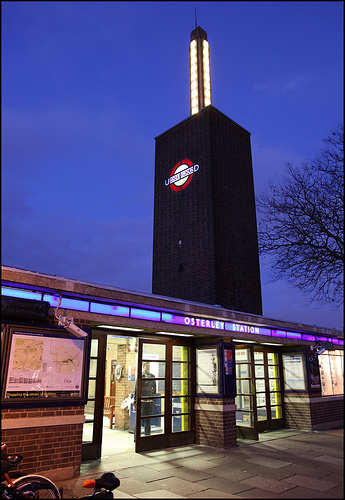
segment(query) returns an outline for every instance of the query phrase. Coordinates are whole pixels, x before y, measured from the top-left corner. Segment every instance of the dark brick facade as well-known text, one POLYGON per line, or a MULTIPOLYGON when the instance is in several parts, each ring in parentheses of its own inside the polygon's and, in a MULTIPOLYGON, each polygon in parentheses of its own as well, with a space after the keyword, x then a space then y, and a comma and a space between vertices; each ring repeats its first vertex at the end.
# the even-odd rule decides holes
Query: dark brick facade
POLYGON ((254 191, 250 139, 250 134, 214 107, 208 106, 199 113, 190 117, 156 138, 155 191, 152 293, 210 304, 218 304, 225 308, 262 315, 262 307, 254 191), (178 193, 165 184, 177 162, 186 158, 200 166, 187 187, 178 193))

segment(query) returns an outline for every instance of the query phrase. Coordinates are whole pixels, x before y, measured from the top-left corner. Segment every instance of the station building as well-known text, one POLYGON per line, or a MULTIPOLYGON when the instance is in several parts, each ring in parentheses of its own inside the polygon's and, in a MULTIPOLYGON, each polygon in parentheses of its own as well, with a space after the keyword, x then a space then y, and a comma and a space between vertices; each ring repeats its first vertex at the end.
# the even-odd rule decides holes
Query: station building
POLYGON ((156 138, 155 188, 152 295, 2 265, 2 440, 8 444, 10 452, 24 454, 23 470, 29 473, 48 471, 52 480, 78 476, 82 461, 100 458, 105 450, 117 453, 121 451, 120 441, 137 452, 195 443, 223 448, 236 447, 238 438, 257 439, 260 433, 285 428, 319 430, 343 426, 343 332, 264 317, 262 310, 250 134, 212 105, 209 51, 206 32, 199 27, 191 32, 190 55, 190 116, 156 138))
POLYGON ((260 432, 283 428, 318 430, 341 427, 343 423, 343 334, 339 331, 269 319, 261 316, 190 301, 136 292, 3 266, 2 271, 2 441, 6 442, 11 453, 24 453, 23 470, 29 472, 48 471, 52 480, 77 476, 82 460, 99 459, 104 448, 113 438, 113 453, 119 453, 121 439, 127 439, 127 445, 138 451, 198 443, 223 448, 236 447, 237 436, 256 440, 260 432), (147 360, 157 385, 152 419, 140 413, 139 402, 136 412, 133 407, 133 395, 136 383, 140 388, 142 367, 147 360), (61 323, 73 320, 74 324, 87 333, 86 337, 73 336, 61 323), (151 435, 145 435, 145 426, 135 426, 135 419, 143 423, 151 419, 151 435))

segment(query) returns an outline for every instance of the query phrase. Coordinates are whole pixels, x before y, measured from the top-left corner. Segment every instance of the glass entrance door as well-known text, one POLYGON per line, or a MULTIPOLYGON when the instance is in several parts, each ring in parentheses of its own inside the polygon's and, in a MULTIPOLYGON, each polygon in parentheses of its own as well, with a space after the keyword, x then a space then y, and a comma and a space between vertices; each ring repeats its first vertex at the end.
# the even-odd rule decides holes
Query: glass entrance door
POLYGON ((104 381, 106 350, 106 336, 92 332, 90 359, 89 380, 88 393, 88 400, 85 406, 85 422, 83 428, 82 451, 82 461, 101 458, 102 434, 103 402, 104 396, 104 381))
POLYGON ((192 391, 191 346, 183 343, 170 340, 164 341, 144 339, 140 339, 139 344, 138 369, 138 375, 135 389, 134 402, 136 409, 136 423, 135 434, 136 452, 168 447, 191 443, 195 441, 192 408, 192 391))
POLYGON ((278 352, 274 352, 264 349, 254 348, 255 381, 256 404, 258 431, 272 430, 285 427, 285 422, 283 408, 283 401, 280 356, 278 352))
POLYGON ((280 355, 279 352, 262 347, 254 346, 237 346, 235 355, 236 359, 236 382, 237 386, 236 407, 236 424, 238 437, 243 437, 249 439, 258 439, 258 433, 268 430, 272 430, 285 427, 282 387, 280 355))

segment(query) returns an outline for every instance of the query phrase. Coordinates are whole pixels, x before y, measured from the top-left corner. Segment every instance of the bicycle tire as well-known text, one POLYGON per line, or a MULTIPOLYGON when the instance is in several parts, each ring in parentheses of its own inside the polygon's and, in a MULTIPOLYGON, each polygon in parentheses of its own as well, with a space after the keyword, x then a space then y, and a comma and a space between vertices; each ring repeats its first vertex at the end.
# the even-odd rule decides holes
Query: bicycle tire
POLYGON ((53 482, 46 478, 42 476, 38 475, 26 475, 28 476, 21 477, 13 481, 14 485, 18 491, 19 494, 23 494, 28 491, 30 491, 30 485, 34 482, 38 482, 42 484, 41 488, 35 491, 35 496, 32 498, 39 499, 44 499, 48 498, 55 499, 61 499, 60 493, 57 487, 53 482))

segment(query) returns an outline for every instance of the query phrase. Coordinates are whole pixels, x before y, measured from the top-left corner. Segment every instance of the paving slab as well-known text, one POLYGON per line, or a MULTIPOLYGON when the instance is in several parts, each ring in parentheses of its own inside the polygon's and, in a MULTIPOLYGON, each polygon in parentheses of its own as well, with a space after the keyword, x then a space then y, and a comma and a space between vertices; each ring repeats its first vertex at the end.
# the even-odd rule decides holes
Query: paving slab
POLYGON ((188 496, 193 493, 200 491, 206 488, 198 482, 193 482, 187 481, 183 479, 177 479, 174 477, 170 477, 170 478, 159 480, 153 482, 147 483, 151 491, 156 490, 164 489, 165 490, 171 491, 180 495, 188 496))
POLYGON ((147 484, 132 478, 124 478, 120 480, 120 484, 119 488, 115 491, 115 499, 117 491, 121 491, 129 494, 134 495, 152 490, 151 482, 147 484))
MULTIPOLYGON (((121 498, 132 498, 130 499, 138 498, 134 496, 124 492, 118 490, 117 489, 115 494, 114 494, 116 499, 121 498)), ((68 498, 70 497, 65 497, 68 498)), ((77 498, 79 497, 74 497, 77 498)), ((65 498, 64 496, 63 498, 65 498)))
POLYGON ((222 477, 233 480, 238 481, 245 479, 249 477, 255 476, 255 472, 252 472, 250 467, 246 469, 243 467, 239 469, 237 463, 237 468, 229 467, 225 465, 216 467, 209 471, 213 475, 218 477, 222 477))
POLYGON ((295 486, 292 484, 284 483, 281 481, 275 480, 267 477, 261 476, 255 476, 243 480, 240 482, 250 486, 274 493, 281 493, 293 488, 295 486))
POLYGON ((218 499, 219 498, 230 498, 230 499, 234 498, 238 498, 238 495, 234 495, 230 493, 210 488, 190 495, 189 494, 188 498, 210 498, 208 499, 214 498, 218 499))
POLYGON ((305 465, 297 464, 295 463, 291 465, 284 468, 284 472, 286 472, 286 477, 292 476, 298 474, 306 476, 320 478, 318 479, 324 478, 334 471, 327 470, 324 466, 312 467, 305 465))
POLYGON ((245 461, 252 463, 253 463, 267 467, 279 469, 287 466, 292 464, 294 462, 287 462, 280 460, 274 459, 264 456, 256 456, 258 457, 251 458, 245 461))
POLYGON ((159 463, 147 465, 147 467, 154 470, 161 471, 172 469, 176 469, 181 467, 182 466, 173 463, 167 462, 159 462, 159 463))
POLYGON ((178 467, 180 468, 171 469, 169 470, 172 477, 183 479, 193 482, 198 481, 209 478, 214 476, 205 471, 201 471, 192 469, 185 467, 178 467))
POLYGON ((134 498, 163 498, 161 499, 168 498, 188 498, 186 497, 172 492, 172 491, 160 489, 161 490, 156 490, 137 494, 134 498))
POLYGON ((175 464, 197 470, 199 471, 204 470, 210 469, 216 467, 216 464, 212 461, 208 460, 204 460, 201 458, 194 457, 190 458, 183 458, 171 461, 175 464))
POLYGON ((244 469, 252 475, 250 476, 257 475, 267 477, 278 480, 284 479, 292 475, 288 470, 288 467, 279 468, 270 468, 263 465, 249 464, 248 462, 244 464, 246 468, 244 469), (250 467, 247 467, 248 464, 250 467))
POLYGON ((293 484, 297 486, 302 486, 306 488, 310 489, 314 491, 325 492, 339 485, 331 482, 305 476, 297 474, 288 478, 282 479, 282 482, 293 484))
POLYGON ((288 498, 301 499, 308 498, 315 499, 313 498, 328 499, 333 499, 338 498, 343 499, 344 497, 343 492, 337 496, 327 492, 323 492, 315 491, 305 488, 299 486, 288 491, 280 494, 278 498, 288 498))
POLYGON ((317 461, 325 462, 342 466, 344 465, 343 459, 327 455, 320 455, 322 456, 315 457, 314 460, 319 460, 317 461))
POLYGON ((228 493, 235 494, 249 490, 253 488, 253 487, 240 482, 232 481, 232 480, 220 477, 211 478, 204 480, 200 481, 196 484, 203 486, 203 489, 211 488, 220 490, 228 493))
POLYGON ((331 473, 324 476, 323 477, 324 480, 326 481, 333 482, 337 484, 342 485, 344 481, 344 469, 342 473, 331 473))
POLYGON ((156 480, 168 478, 172 475, 170 472, 173 469, 168 469, 168 471, 156 471, 151 468, 144 466, 139 467, 135 467, 124 469, 120 471, 116 474, 119 479, 126 478, 133 478, 144 483, 148 483, 156 480))
POLYGON ((236 498, 265 498, 263 499, 270 498, 276 498, 274 499, 280 498, 281 495, 276 493, 265 490, 258 488, 254 488, 252 489, 236 495, 236 498))

